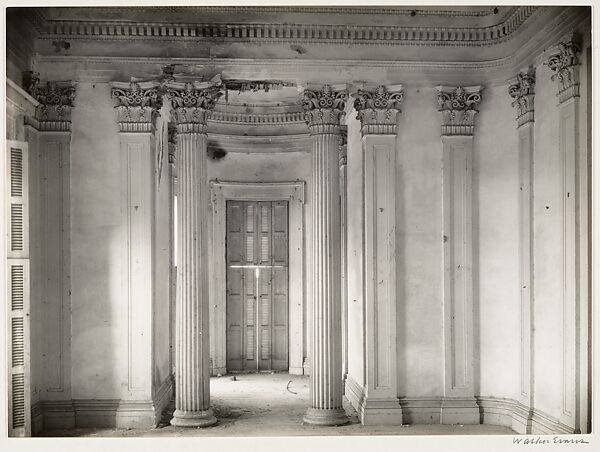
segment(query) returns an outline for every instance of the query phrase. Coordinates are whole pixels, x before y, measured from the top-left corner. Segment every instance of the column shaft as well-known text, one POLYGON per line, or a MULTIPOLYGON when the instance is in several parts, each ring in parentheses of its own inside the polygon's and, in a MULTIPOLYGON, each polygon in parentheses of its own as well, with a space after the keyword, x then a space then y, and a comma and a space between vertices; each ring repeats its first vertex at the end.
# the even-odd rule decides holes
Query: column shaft
POLYGON ((314 241, 313 246, 313 270, 315 274, 313 281, 313 298, 311 354, 311 405, 304 419, 306 423, 329 425, 345 424, 348 420, 342 407, 341 291, 340 221, 338 138, 335 133, 322 133, 313 136, 312 168, 313 184, 311 201, 313 216, 314 241))
POLYGON ((181 131, 181 124, 178 129, 177 146, 178 201, 177 217, 178 239, 178 265, 176 307, 176 410, 171 423, 176 426, 206 426, 214 424, 216 420, 210 408, 209 383, 210 374, 208 326, 208 275, 206 223, 207 196, 206 173, 206 134, 200 132, 200 125, 192 131, 181 131))

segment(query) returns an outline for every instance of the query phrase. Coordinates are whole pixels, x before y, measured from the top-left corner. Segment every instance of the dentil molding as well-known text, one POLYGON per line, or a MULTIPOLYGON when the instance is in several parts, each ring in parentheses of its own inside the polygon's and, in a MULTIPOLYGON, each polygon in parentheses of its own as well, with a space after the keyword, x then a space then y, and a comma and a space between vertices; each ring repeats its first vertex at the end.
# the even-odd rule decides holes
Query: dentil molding
POLYGON ((485 46, 502 42, 511 37, 540 8, 536 6, 520 6, 500 24, 484 27, 427 27, 356 25, 274 23, 243 24, 235 23, 182 23, 97 20, 39 20, 34 23, 41 39, 132 40, 140 41, 156 40, 217 40, 221 42, 251 41, 260 42, 286 42, 401 45, 412 44, 466 46, 485 46))
POLYGON ((519 127, 524 124, 534 121, 535 69, 530 68, 525 71, 522 71, 518 73, 516 78, 509 81, 510 84, 508 90, 510 96, 515 99, 512 103, 512 106, 517 108, 517 122, 519 127))
POLYGON ((370 134, 395 134, 397 125, 397 116, 401 112, 400 108, 404 95, 401 84, 388 88, 380 84, 374 91, 360 90, 353 94, 354 100, 354 108, 357 112, 357 118, 361 123, 361 131, 363 135, 370 134))
POLYGON ((455 87, 451 87, 440 85, 436 87, 438 91, 438 109, 442 114, 442 135, 463 135, 472 136, 474 131, 474 119, 481 101, 481 86, 455 87))

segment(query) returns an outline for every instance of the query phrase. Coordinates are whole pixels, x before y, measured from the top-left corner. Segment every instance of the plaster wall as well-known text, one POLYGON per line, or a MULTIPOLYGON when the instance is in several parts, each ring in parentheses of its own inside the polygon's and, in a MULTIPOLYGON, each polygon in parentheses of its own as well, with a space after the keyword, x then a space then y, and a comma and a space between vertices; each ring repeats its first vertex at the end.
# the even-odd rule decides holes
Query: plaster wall
POLYGON ((72 395, 74 399, 111 399, 120 398, 123 384, 126 388, 125 348, 122 342, 122 332, 128 321, 122 314, 122 292, 124 271, 120 257, 122 245, 120 229, 123 221, 120 201, 124 188, 121 183, 120 152, 118 131, 108 83, 81 83, 77 87, 77 105, 74 109, 72 123, 71 162, 71 197, 72 253, 71 258, 72 314, 72 395))
POLYGON ((398 397, 411 397, 441 396, 443 392, 443 331, 442 327, 443 311, 442 297, 443 289, 442 242, 442 192, 441 181, 442 145, 440 139, 440 116, 436 109, 437 90, 430 88, 419 88, 404 86, 405 98, 399 122, 397 144, 396 208, 397 240, 397 303, 398 397))
POLYGON ((487 86, 482 95, 482 100, 476 120, 473 154, 473 246, 474 359, 475 394, 490 397, 518 399, 519 351, 521 336, 520 330, 519 263, 519 179, 516 110, 511 105, 512 98, 508 94, 508 86, 487 86))
POLYGON ((363 200, 364 196, 363 179, 364 168, 362 144, 360 133, 360 122, 356 119, 356 115, 353 111, 347 115, 347 226, 347 244, 348 274, 347 278, 348 316, 348 379, 353 381, 362 386, 365 382, 364 371, 365 358, 364 341, 364 297, 363 286, 364 276, 363 272, 364 266, 363 259, 364 249, 363 200))
POLYGON ((156 163, 154 167, 155 207, 154 216, 155 228, 154 232, 153 279, 154 284, 153 351, 154 355, 153 366, 153 389, 156 390, 170 375, 169 363, 171 347, 175 347, 170 338, 170 280, 169 276, 171 251, 170 244, 169 206, 171 195, 168 156, 167 121, 164 114, 157 120, 156 143, 153 159, 156 163))

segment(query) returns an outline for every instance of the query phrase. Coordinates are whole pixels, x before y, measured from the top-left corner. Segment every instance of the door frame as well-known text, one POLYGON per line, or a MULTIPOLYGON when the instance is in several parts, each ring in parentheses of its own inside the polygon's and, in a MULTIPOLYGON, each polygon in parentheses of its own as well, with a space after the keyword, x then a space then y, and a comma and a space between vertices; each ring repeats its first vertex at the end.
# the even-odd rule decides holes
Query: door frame
POLYGON ((210 355, 212 359, 211 375, 226 374, 226 204, 227 200, 250 201, 288 201, 288 273, 289 277, 288 298, 288 329, 289 333, 288 348, 289 370, 290 374, 303 374, 304 339, 303 335, 304 307, 306 302, 305 253, 304 207, 305 181, 279 182, 235 182, 210 180, 210 197, 212 221, 209 230, 209 294, 210 306, 209 315, 210 355))

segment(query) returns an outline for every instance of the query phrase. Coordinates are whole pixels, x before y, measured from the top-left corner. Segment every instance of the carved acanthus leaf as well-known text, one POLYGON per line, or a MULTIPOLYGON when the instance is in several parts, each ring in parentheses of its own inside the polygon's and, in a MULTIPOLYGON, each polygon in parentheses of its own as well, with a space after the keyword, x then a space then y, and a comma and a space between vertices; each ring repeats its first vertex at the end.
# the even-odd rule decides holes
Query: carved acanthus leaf
POLYGON ((193 123, 194 124, 206 125, 206 121, 215 106, 218 99, 223 94, 221 86, 216 85, 212 85, 200 88, 189 82, 179 86, 167 85, 167 95, 172 107, 175 121, 179 124, 193 123))
POLYGON ((397 118, 404 95, 403 91, 390 92, 385 86, 379 85, 375 91, 360 90, 352 96, 355 97, 354 107, 357 112, 357 117, 361 122, 363 134, 395 134, 397 118))
POLYGON ((305 89, 303 95, 303 100, 302 104, 303 108, 306 112, 306 120, 312 133, 336 133, 345 110, 348 93, 345 89, 336 91, 329 85, 324 85, 320 91, 305 89))
POLYGON ((530 71, 518 73, 515 81, 509 85, 509 95, 516 100, 512 101, 512 106, 517 108, 517 115, 518 127, 528 122, 532 122, 534 119, 534 102, 535 80, 535 70, 528 70, 530 71))
POLYGON ((579 97, 579 78, 578 69, 579 63, 577 55, 581 50, 581 41, 578 35, 573 35, 569 41, 560 42, 546 61, 544 62, 554 73, 551 77, 551 81, 558 81, 559 89, 558 94, 560 103, 572 97, 579 97))
POLYGON ((145 133, 152 132, 155 124, 155 120, 158 115, 158 111, 162 106, 163 93, 161 89, 161 85, 156 81, 144 82, 138 82, 132 81, 128 83, 113 82, 111 92, 111 97, 117 100, 116 108, 118 113, 118 121, 121 132, 136 132, 145 133))
POLYGON ((40 128, 43 130, 66 131, 70 130, 71 115, 71 111, 75 97, 75 88, 72 82, 68 81, 64 82, 48 82, 42 86, 39 85, 39 74, 35 73, 30 73, 31 77, 28 84, 29 92, 40 104, 36 110, 36 119, 39 123, 40 128))
POLYGON ((472 135, 474 127, 474 119, 481 101, 481 87, 477 86, 469 87, 450 87, 438 86, 438 109, 442 114, 442 135, 472 135))

